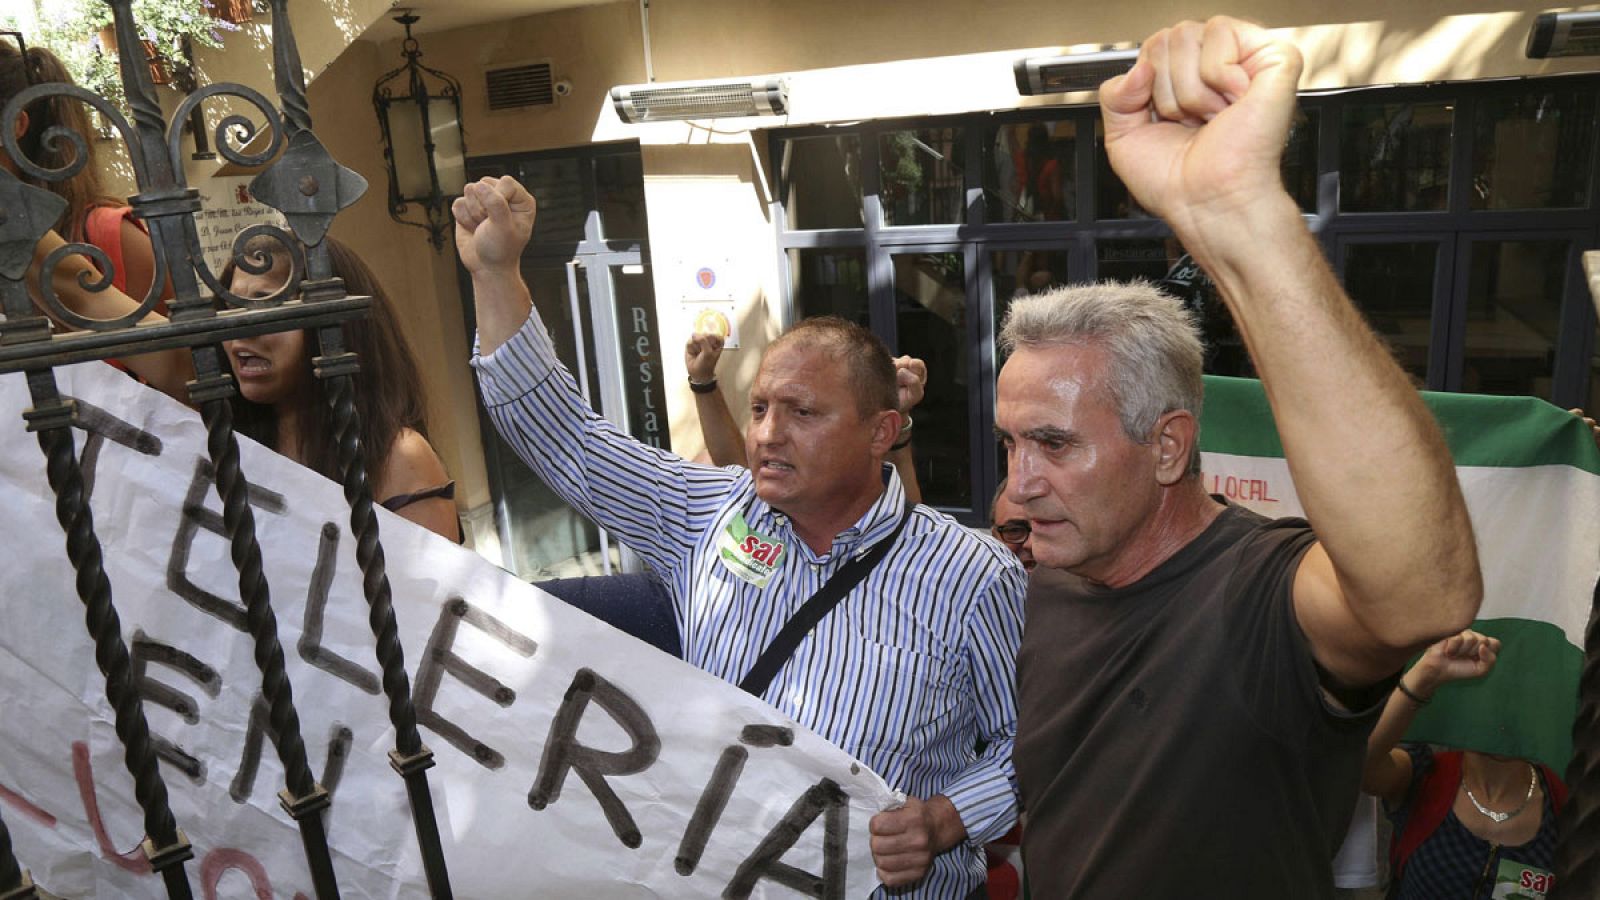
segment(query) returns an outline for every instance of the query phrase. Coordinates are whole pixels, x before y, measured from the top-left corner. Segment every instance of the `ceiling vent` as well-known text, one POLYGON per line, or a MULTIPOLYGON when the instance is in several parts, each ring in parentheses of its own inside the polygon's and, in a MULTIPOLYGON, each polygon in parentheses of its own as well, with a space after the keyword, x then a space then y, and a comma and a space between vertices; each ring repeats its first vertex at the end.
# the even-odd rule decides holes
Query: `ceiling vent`
POLYGON ((489 105, 490 110, 500 110, 553 104, 556 94, 550 63, 542 62, 488 70, 486 76, 489 105))

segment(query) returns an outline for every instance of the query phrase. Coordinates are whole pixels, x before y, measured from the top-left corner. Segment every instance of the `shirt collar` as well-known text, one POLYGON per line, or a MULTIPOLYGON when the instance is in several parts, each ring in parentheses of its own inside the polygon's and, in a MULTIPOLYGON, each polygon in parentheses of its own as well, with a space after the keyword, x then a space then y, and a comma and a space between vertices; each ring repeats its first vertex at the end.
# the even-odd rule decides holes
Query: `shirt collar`
MULTIPOLYGON (((856 523, 838 534, 833 541, 833 548, 852 552, 865 551, 890 534, 896 527, 906 502, 904 487, 896 469, 890 463, 882 463, 882 472, 885 490, 856 523)), ((790 517, 771 507, 758 496, 753 496, 746 519, 752 525, 759 522, 776 533, 781 531, 786 538, 794 541, 797 550, 810 553, 794 536, 790 517)))

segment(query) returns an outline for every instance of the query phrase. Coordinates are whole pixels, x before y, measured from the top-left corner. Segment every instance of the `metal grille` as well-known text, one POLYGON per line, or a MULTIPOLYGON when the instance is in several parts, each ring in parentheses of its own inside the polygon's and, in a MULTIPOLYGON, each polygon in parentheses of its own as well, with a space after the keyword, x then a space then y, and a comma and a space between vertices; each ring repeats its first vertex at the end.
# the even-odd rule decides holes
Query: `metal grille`
POLYGON ((534 63, 486 71, 485 75, 490 110, 496 110, 553 104, 555 95, 550 63, 534 63))
MULTIPOLYGON (((15 96, 0 113, 0 142, 24 176, 46 183, 70 179, 86 165, 88 136, 53 128, 52 137, 77 146, 76 162, 53 170, 28 157, 16 143, 22 110, 42 98, 59 97, 95 108, 123 139, 138 182, 132 209, 149 227, 157 275, 137 309, 118 320, 91 320, 72 313, 50 287, 60 266, 72 254, 88 255, 107 276, 85 291, 105 290, 115 272, 105 253, 87 243, 66 244, 43 259, 37 287, 47 313, 84 331, 55 336, 29 295, 26 269, 67 201, 0 168, 0 373, 25 372, 33 408, 25 413, 28 429, 37 433, 77 589, 145 828, 144 856, 174 899, 194 896, 185 863, 195 855, 172 810, 140 692, 130 675, 130 660, 72 435, 78 408, 59 391, 54 367, 75 361, 135 356, 153 350, 190 348, 196 373, 188 391, 206 426, 208 453, 261 681, 261 695, 286 782, 279 803, 299 827, 317 900, 339 897, 325 823, 332 797, 310 770, 257 537, 232 419, 233 379, 222 356, 221 341, 270 331, 307 330, 317 351, 312 363, 337 431, 339 466, 396 743, 390 761, 405 783, 430 895, 447 899, 451 892, 426 772, 433 758, 420 739, 365 468, 354 380, 360 361, 345 347, 341 321, 365 313, 370 298, 347 296, 323 240, 335 216, 366 192, 366 179, 335 161, 312 131, 302 65, 290 26, 286 0, 270 0, 275 89, 282 107, 246 85, 217 83, 194 90, 166 121, 144 62, 131 0, 106 0, 112 9, 124 88, 133 121, 101 96, 61 82, 33 85, 15 96), (203 103, 224 95, 251 106, 250 116, 228 115, 215 130, 216 150, 233 165, 265 168, 250 187, 257 200, 282 212, 290 230, 257 224, 240 232, 232 248, 236 263, 258 272, 243 248, 255 238, 270 237, 291 259, 289 282, 272 297, 248 300, 231 292, 205 262, 194 214, 201 209, 199 192, 185 183, 179 128, 203 103), (173 290, 169 322, 134 327, 154 307, 168 278, 173 290), (259 135, 266 146, 253 154, 247 149, 259 135)), ((38 897, 0 822, 0 897, 38 897)))

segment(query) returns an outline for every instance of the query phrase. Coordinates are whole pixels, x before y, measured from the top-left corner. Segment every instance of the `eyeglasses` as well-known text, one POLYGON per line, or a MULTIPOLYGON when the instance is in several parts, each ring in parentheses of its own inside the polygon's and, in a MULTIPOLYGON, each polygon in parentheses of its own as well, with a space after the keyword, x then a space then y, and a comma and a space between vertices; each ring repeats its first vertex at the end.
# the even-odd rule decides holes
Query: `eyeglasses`
POLYGON ((1027 520, 1019 519, 1014 519, 992 526, 992 531, 997 538, 1009 545, 1020 546, 1028 540, 1031 534, 1031 526, 1027 520))

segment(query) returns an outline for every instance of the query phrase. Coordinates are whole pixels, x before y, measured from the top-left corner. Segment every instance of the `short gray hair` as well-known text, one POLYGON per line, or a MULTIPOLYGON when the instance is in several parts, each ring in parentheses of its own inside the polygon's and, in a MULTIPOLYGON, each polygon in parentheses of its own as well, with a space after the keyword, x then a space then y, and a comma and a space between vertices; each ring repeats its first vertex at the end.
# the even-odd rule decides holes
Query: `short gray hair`
MULTIPOLYGON (((1105 382, 1128 438, 1146 444, 1158 419, 1168 411, 1187 410, 1199 419, 1203 403, 1201 338, 1195 316, 1177 300, 1145 280, 1061 287, 1013 301, 998 336, 1001 352, 1007 356, 1019 348, 1066 344, 1097 345, 1106 349, 1112 362, 1105 382)), ((1199 472, 1198 443, 1190 460, 1190 472, 1199 472)))

